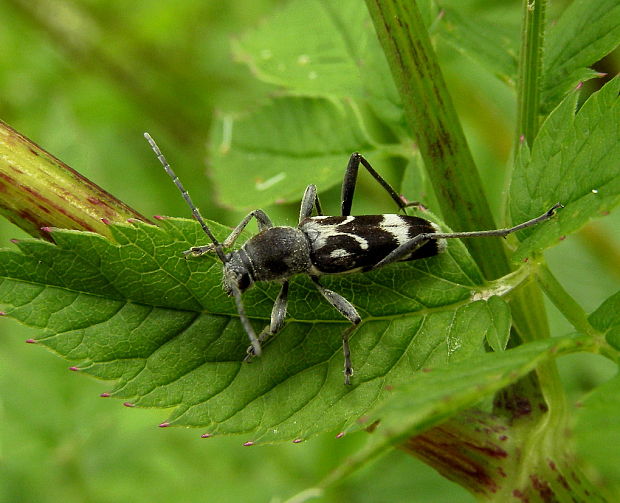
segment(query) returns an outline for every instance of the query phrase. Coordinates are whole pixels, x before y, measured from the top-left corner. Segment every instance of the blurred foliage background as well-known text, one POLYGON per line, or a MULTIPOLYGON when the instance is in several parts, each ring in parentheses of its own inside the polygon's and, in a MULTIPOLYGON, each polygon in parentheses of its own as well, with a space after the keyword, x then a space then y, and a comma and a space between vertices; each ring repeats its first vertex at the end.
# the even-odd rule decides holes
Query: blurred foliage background
MULTIPOLYGON (((144 215, 162 214, 190 216, 183 200, 159 168, 141 133, 148 130, 158 141, 206 216, 233 225, 243 212, 218 206, 207 175, 206 148, 213 116, 222 111, 235 113, 256 107, 276 91, 257 81, 246 67, 231 60, 230 39, 258 24, 284 0, 238 0, 231 2, 184 0, 177 2, 102 0, 5 0, 0 3, 0 118, 144 215)), ((31 331, 4 318, 0 325, 0 502, 220 501, 276 501, 312 485, 366 441, 365 433, 336 440, 332 433, 301 444, 244 448, 242 438, 201 440, 199 430, 157 429, 166 412, 126 408, 116 401, 99 398, 106 385, 68 372, 65 362, 36 347, 24 343, 31 331)), ((493 206, 500 209, 504 168, 509 160, 515 111, 513 92, 478 66, 448 48, 439 45, 446 75, 493 206)), ((332 502, 432 501, 471 502, 474 498, 414 459, 396 451, 353 476, 321 500, 332 502)), ((571 294, 590 312, 618 288, 618 271, 611 271, 605 264, 620 253, 617 216, 593 223, 546 255, 551 267, 571 294)), ((613 372, 607 361, 592 355, 576 355, 559 363, 572 402, 613 372)), ((520 8, 519 1, 469 0, 458 4, 464 9, 503 9, 506 23, 519 30, 520 8)), ((549 306, 553 334, 567 333, 573 329, 549 306)), ((19 229, 2 220, 0 228, 1 241, 26 236, 19 229)), ((276 221, 298 211, 293 205, 267 209, 276 221)), ((606 60, 604 71, 616 73, 620 63, 617 54, 606 60)), ((326 194, 326 208, 337 208, 337 190, 326 194)), ((311 26, 299 26, 300 36, 312 37, 311 26)), ((563 2, 555 2, 549 18, 562 8, 563 2)))

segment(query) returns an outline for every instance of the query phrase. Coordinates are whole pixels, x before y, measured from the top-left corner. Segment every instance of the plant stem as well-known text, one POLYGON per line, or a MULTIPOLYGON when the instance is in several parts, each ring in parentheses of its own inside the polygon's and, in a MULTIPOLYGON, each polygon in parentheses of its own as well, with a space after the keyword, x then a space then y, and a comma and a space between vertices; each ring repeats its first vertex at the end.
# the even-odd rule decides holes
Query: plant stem
POLYGON ((544 29, 546 5, 546 0, 523 0, 523 32, 521 52, 519 67, 518 92, 517 137, 517 145, 522 136, 531 147, 538 131, 539 123, 539 110, 543 44, 544 40, 544 29))
POLYGON ((49 239, 49 234, 41 229, 45 227, 58 227, 96 232, 107 237, 112 237, 107 223, 122 223, 131 217, 147 222, 146 218, 84 177, 0 120, 0 213, 15 224, 31 235, 49 239))
MULTIPOLYGON (((482 184, 432 47, 427 31, 415 2, 399 0, 365 0, 401 97, 409 125, 417 141, 418 146, 431 180, 445 220, 452 228, 464 231, 495 228, 495 223, 483 191, 482 184)), ((502 243, 498 240, 468 240, 466 245, 488 279, 495 279, 511 271, 502 243)))
MULTIPOLYGON (((427 32, 415 2, 399 0, 365 0, 391 69, 393 77, 399 90, 410 126, 416 137, 421 154, 433 185, 446 222, 455 229, 468 230, 495 227, 478 174, 428 36, 427 32)), ((547 321, 542 305, 542 298, 535 285, 527 285, 522 293, 517 293, 511 302, 515 324, 523 340, 533 340, 548 336, 547 321)), ((507 274, 512 270, 500 240, 469 240, 465 243, 487 278, 494 279, 507 274)))
MULTIPOLYGON (((426 30, 415 2, 399 0, 365 0, 402 99, 406 115, 435 189, 445 220, 453 227, 467 230, 493 224, 478 175, 444 82, 426 30)), ((502 498, 523 496, 529 501, 547 501, 550 497, 560 501, 569 501, 573 494, 585 500, 590 489, 587 479, 573 471, 569 445, 564 442, 566 415, 565 399, 554 362, 543 362, 534 374, 529 374, 498 395, 495 410, 499 419, 509 426, 512 434, 519 438, 513 463, 504 467, 508 477, 516 483, 510 487, 511 494, 503 493, 502 498), (531 408, 526 421, 519 406, 527 402, 531 408), (564 478, 569 474, 573 476, 574 488, 564 478)), ((538 131, 543 38, 546 0, 524 0, 523 46, 521 51, 518 108, 517 141, 523 138, 531 145, 538 131)), ((485 493, 485 480, 459 478, 458 468, 451 464, 454 459, 437 459, 436 454, 444 451, 444 434, 451 438, 467 432, 466 415, 460 415, 446 432, 434 427, 422 436, 411 438, 405 448, 422 457, 425 451, 435 453, 426 461, 437 469, 446 460, 446 475, 477 494, 485 493), (426 451, 421 443, 438 440, 440 445, 426 451)), ((514 321, 521 342, 549 338, 550 334, 540 290, 536 284, 530 284, 516 294, 512 302, 514 321)), ((488 279, 510 272, 510 265, 501 244, 480 240, 466 244, 488 279)), ((469 450, 470 440, 456 438, 454 448, 462 454, 465 465, 476 460, 477 447, 469 450)), ((484 497, 495 500, 495 489, 491 488, 484 497)))
POLYGON ((558 309, 575 328, 578 331, 585 335, 589 335, 595 337, 600 335, 589 323, 587 314, 583 309, 564 288, 544 263, 538 267, 536 274, 537 281, 543 289, 548 297, 558 309))
POLYGON ((574 466, 574 460, 563 453, 558 453, 555 444, 549 441, 548 430, 532 428, 530 418, 524 418, 523 424, 519 427, 498 417, 480 410, 472 409, 463 413, 457 420, 450 420, 420 435, 412 437, 401 446, 403 450, 426 462, 447 478, 466 488, 480 500, 502 503, 509 501, 534 503, 563 502, 605 502, 598 492, 574 466), (524 451, 522 446, 536 442, 535 449, 524 451))

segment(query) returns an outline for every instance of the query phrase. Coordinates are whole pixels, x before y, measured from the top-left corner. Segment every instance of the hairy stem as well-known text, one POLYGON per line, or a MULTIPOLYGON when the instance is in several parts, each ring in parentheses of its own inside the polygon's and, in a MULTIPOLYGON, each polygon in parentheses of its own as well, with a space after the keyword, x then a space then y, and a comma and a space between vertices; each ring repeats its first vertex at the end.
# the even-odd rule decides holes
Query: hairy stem
POLYGON ((49 234, 41 229, 47 227, 55 227, 96 232, 111 238, 107 223, 121 223, 132 217, 147 222, 145 217, 96 185, 19 133, 6 124, 0 121, 0 213, 28 233, 34 236, 49 239, 49 234))
POLYGON ((548 297, 558 309, 575 328, 578 331, 586 335, 596 336, 597 332, 588 321, 586 312, 583 309, 564 288, 551 272, 546 265, 541 265, 537 270, 536 278, 548 297))
POLYGON ((523 31, 520 62, 519 67, 518 92, 517 143, 523 137, 531 147, 538 131, 539 121, 539 111, 542 64, 542 57, 544 38, 544 31, 546 4, 546 0, 523 0, 523 31))
MULTIPOLYGON (((384 50, 403 103, 405 114, 433 184, 445 221, 454 229, 464 231, 496 228, 495 223, 482 188, 482 184, 432 47, 428 33, 415 2, 399 0, 366 0, 367 6, 384 50)), ((466 244, 482 269, 487 278, 497 278, 507 273, 510 269, 502 243, 498 240, 470 240, 466 244)))

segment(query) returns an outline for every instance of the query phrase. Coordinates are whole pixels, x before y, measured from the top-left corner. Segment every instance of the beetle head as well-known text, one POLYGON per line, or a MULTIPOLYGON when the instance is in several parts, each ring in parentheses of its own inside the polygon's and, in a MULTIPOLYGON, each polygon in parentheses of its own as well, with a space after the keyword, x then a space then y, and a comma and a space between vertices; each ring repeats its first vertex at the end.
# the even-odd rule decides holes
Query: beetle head
POLYGON ((254 281, 247 267, 242 261, 239 253, 232 253, 227 255, 227 260, 224 264, 223 271, 223 289, 228 296, 234 296, 235 287, 240 293, 243 293, 253 285, 254 281))

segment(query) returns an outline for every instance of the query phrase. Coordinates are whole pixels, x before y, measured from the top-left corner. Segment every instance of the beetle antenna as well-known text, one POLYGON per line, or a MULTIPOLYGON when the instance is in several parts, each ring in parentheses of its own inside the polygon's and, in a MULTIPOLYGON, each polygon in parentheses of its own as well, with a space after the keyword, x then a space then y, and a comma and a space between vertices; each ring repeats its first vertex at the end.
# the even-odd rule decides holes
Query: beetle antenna
POLYGON ((193 216, 199 223, 203 230, 214 244, 214 248, 219 258, 224 263, 228 262, 227 261, 220 242, 215 237, 201 215, 198 209, 193 202, 188 192, 184 187, 182 183, 170 166, 170 165, 155 141, 150 135, 149 133, 145 132, 144 137, 148 142, 166 172, 180 191, 182 196, 190 208, 193 216))
POLYGON ((530 220, 509 228, 478 231, 455 232, 451 233, 436 233, 431 239, 459 238, 482 237, 492 236, 503 237, 525 228, 531 227, 549 219, 553 217, 558 209, 564 208, 564 205, 558 202, 543 214, 530 220))

